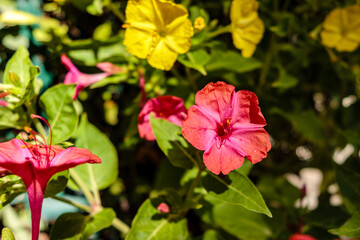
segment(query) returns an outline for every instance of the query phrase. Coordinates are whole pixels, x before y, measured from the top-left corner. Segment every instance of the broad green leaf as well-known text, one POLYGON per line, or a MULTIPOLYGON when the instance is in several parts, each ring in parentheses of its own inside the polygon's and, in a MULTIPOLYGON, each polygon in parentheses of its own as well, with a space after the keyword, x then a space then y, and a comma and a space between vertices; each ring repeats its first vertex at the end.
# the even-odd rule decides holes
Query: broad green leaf
POLYGON ((225 238, 221 236, 218 232, 212 229, 209 230, 208 230, 201 236, 196 238, 195 240, 225 240, 225 238))
POLYGON ((341 236, 345 236, 351 238, 360 238, 360 213, 358 212, 356 212, 349 220, 345 222, 346 223, 339 228, 329 230, 330 233, 335 234, 341 236))
POLYGON ((11 109, 3 107, 1 107, 0 110, 0 129, 15 128, 19 130, 23 129, 25 126, 29 126, 30 124, 30 120, 28 116, 21 107, 16 108, 11 110, 11 109))
POLYGON ((11 203, 14 198, 20 194, 27 191, 26 190, 26 189, 21 178, 15 175, 9 175, 4 177, 0 178, 0 209, 1 209, 8 204, 11 203))
POLYGON ((78 122, 78 118, 72 98, 74 94, 75 90, 75 85, 67 85, 61 84, 50 88, 40 97, 40 106, 44 111, 46 115, 52 130, 53 137, 52 141, 53 145, 66 140, 72 137, 76 129, 78 122))
POLYGON ((360 175, 359 173, 352 170, 344 167, 345 166, 336 165, 336 179, 340 189, 341 194, 343 198, 344 203, 349 212, 351 213, 355 211, 360 211, 360 175))
POLYGON ((256 240, 267 239, 272 236, 272 231, 270 227, 265 219, 263 215, 249 211, 239 206, 224 203, 214 206, 212 212, 213 216, 214 224, 221 227, 229 233, 239 238, 249 240, 256 240))
MULTIPOLYGON (((101 164, 88 164, 80 165, 76 167, 71 169, 70 174, 73 174, 73 172, 78 175, 85 184, 91 189, 91 182, 94 180, 98 189, 103 189, 108 187, 116 180, 118 173, 118 160, 116 148, 113 145, 107 136, 98 129, 95 126, 88 122, 86 115, 82 115, 81 122, 75 137, 75 146, 77 147, 89 149, 92 153, 96 155, 103 160, 101 164)), ((69 181, 69 187, 73 189, 77 189, 76 185, 69 181)))
POLYGON ((44 197, 49 197, 53 196, 62 191, 66 188, 68 182, 69 176, 69 172, 67 169, 66 171, 60 172, 54 175, 49 181, 46 188, 45 195, 44 197))
POLYGON ((315 141, 324 141, 326 140, 325 129, 323 124, 319 118, 317 116, 314 111, 308 110, 310 111, 305 111, 299 112, 301 111, 291 112, 285 112, 282 110, 278 108, 274 108, 269 111, 272 113, 279 114, 284 117, 291 122, 294 128, 305 137, 310 140, 315 141))
POLYGON ((112 23, 109 21, 102 24, 95 28, 94 32, 93 33, 93 38, 97 40, 104 41, 105 41, 111 36, 112 32, 112 23))
POLYGON ((190 52, 185 53, 187 54, 179 55, 178 60, 180 62, 187 67, 189 67, 195 69, 201 73, 203 75, 207 75, 204 65, 209 61, 210 57, 208 53, 203 49, 201 49, 190 52))
POLYGON ((224 202, 230 204, 240 205, 249 210, 265 214, 270 217, 272 217, 271 213, 267 207, 260 193, 254 184, 245 176, 235 171, 233 171, 223 178, 219 176, 215 175, 211 173, 206 174, 201 180, 203 187, 208 191, 208 195, 216 199, 224 202))
POLYGON ((35 94, 34 85, 34 81, 36 77, 39 73, 39 68, 33 65, 29 57, 29 53, 25 47, 19 47, 15 53, 10 59, 7 63, 4 73, 4 83, 9 85, 13 85, 16 89, 16 94, 14 91, 13 94, 17 96, 17 101, 12 102, 15 106, 19 106, 26 102, 28 102, 32 99, 35 94))
POLYGON ((261 62, 253 58, 244 58, 239 52, 233 51, 227 51, 215 50, 211 53, 211 57, 210 59, 205 66, 205 68, 208 72, 211 71, 215 71, 226 70, 233 71, 239 73, 247 72, 261 67, 262 66, 261 62))
POLYGON ((125 239, 128 240, 152 240, 163 239, 180 240, 184 240, 188 238, 187 222, 186 219, 173 219, 169 216, 161 213, 157 210, 157 206, 162 202, 155 199, 147 199, 141 206, 138 211, 134 219, 129 233, 125 239))
POLYGON ((160 148, 168 158, 173 165, 177 167, 188 168, 192 168, 193 164, 190 158, 194 158, 194 153, 197 151, 181 136, 181 127, 174 124, 166 120, 154 118, 151 113, 150 119, 150 123, 157 142, 160 148))
POLYGON ((50 237, 51 240, 58 240, 62 239, 73 240, 84 240, 89 238, 93 234, 107 227, 111 226, 112 222, 116 216, 114 211, 109 208, 105 208, 99 212, 94 215, 90 215, 86 216, 82 214, 78 213, 66 213, 60 216, 56 221, 51 230, 50 237))
POLYGON ((15 240, 15 238, 11 230, 10 229, 5 227, 5 228, 2 229, 1 238, 1 240, 15 240))

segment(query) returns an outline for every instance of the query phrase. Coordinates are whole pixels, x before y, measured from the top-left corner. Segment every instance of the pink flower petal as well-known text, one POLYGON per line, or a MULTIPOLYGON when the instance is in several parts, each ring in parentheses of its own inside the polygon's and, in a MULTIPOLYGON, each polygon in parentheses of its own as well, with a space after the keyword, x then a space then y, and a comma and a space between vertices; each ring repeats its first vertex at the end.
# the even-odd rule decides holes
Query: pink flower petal
POLYGON ((215 83, 209 83, 201 90, 196 94, 195 101, 196 105, 201 107, 203 110, 208 112, 210 116, 211 116, 218 122, 222 121, 227 117, 231 115, 232 110, 231 106, 232 96, 234 92, 235 88, 234 86, 226 84, 225 82, 217 82, 215 83))
POLYGON ((200 110, 202 109, 195 105, 189 108, 187 118, 183 122, 182 134, 194 147, 200 150, 205 150, 206 147, 209 146, 217 134, 217 124, 214 119, 210 116, 205 113, 207 112, 200 110))
POLYGON ((56 171, 56 172, 60 172, 84 163, 100 163, 102 162, 100 158, 93 154, 87 149, 78 148, 74 147, 69 147, 55 156, 50 163, 50 167, 57 170, 56 171))
POLYGON ((212 144, 206 149, 203 155, 203 160, 205 165, 209 170, 215 174, 219 174, 221 172, 224 174, 228 174, 229 172, 238 168, 242 166, 245 157, 242 156, 230 145, 228 141, 220 142, 220 139, 214 139, 212 144))
POLYGON ((124 71, 124 69, 117 66, 109 62, 101 62, 96 65, 99 69, 105 72, 110 74, 123 73, 124 71))
POLYGON ((232 107, 234 110, 232 113, 232 121, 235 123, 246 123, 257 124, 261 127, 265 126, 266 122, 262 114, 258 105, 259 104, 258 99, 254 93, 246 90, 242 90, 235 93, 233 98, 232 107))
POLYGON ((69 58, 64 54, 62 54, 61 57, 61 63, 66 67, 68 71, 72 72, 74 74, 79 74, 81 73, 71 61, 70 58, 69 58))
POLYGON ((26 163, 26 162, 31 160, 34 157, 27 147, 26 143, 19 139, 12 139, 11 141, 5 142, 0 143, 0 163, 1 167, 6 169, 15 174, 14 171, 20 171, 19 166, 26 163))
POLYGON ((290 236, 289 240, 317 240, 317 239, 311 236, 306 234, 297 233, 293 234, 292 236, 290 236))

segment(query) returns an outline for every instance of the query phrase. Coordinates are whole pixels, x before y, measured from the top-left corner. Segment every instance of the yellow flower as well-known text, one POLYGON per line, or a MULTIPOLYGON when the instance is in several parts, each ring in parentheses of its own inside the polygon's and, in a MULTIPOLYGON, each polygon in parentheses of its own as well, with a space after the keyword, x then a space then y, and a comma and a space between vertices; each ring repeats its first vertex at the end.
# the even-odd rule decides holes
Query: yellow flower
POLYGON ((360 42, 360 5, 352 5, 345 8, 337 8, 332 11, 327 15, 323 24, 323 29, 321 33, 322 44, 328 47, 333 48, 340 52, 345 51, 350 52, 355 50, 358 46, 360 42))
POLYGON ((233 40, 235 47, 242 50, 242 55, 245 57, 251 57, 256 49, 256 45, 261 41, 265 29, 263 21, 259 17, 257 12, 258 6, 258 2, 254 0, 233 0, 231 6, 230 12, 231 24, 231 29, 233 40))
POLYGON ((203 30, 205 28, 206 24, 204 18, 200 16, 201 17, 197 17, 194 22, 194 28, 199 31, 203 30))
POLYGON ((130 53, 140 58, 146 58, 151 66, 164 70, 170 70, 174 63, 179 53, 185 53, 190 49, 191 43, 191 37, 193 34, 193 28, 191 22, 188 18, 188 12, 182 5, 164 0, 129 0, 126 9, 126 19, 127 19, 124 43, 130 53))

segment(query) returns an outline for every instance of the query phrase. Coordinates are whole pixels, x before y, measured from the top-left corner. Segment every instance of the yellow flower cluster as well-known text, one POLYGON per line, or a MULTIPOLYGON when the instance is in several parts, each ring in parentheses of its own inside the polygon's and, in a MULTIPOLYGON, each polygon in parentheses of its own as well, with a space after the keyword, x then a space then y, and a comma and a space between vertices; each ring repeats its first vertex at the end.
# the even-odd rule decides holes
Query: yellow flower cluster
POLYGON ((263 21, 259 18, 257 10, 258 10, 258 2, 254 0, 233 0, 231 6, 230 12, 231 24, 231 29, 233 40, 235 47, 242 50, 242 55, 245 57, 251 57, 256 49, 256 45, 260 42, 263 36, 264 30, 264 25, 263 21))
POLYGON ((323 29, 320 34, 321 36, 322 44, 328 47, 332 48, 336 48, 337 51, 341 52, 345 51, 350 52, 355 50, 358 46, 360 42, 360 5, 352 5, 345 8, 337 8, 332 11, 327 15, 323 24, 323 29))
POLYGON ((130 53, 140 58, 147 58, 149 64, 157 69, 167 70, 171 69, 179 53, 185 53, 190 49, 191 43, 191 38, 193 34, 192 22, 188 18, 188 12, 182 5, 173 3, 174 2, 163 0, 129 0, 126 9, 126 27, 124 43, 130 53))

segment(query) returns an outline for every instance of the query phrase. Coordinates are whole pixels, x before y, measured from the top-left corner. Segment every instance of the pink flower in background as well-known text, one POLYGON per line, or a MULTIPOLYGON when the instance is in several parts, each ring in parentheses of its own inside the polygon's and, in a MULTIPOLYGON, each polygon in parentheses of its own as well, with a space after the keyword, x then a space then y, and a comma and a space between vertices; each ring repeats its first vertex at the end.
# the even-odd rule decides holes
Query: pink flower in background
POLYGON ((309 235, 298 233, 293 234, 292 236, 290 236, 289 240, 317 240, 317 239, 309 235))
POLYGON ((85 88, 113 74, 118 73, 124 72, 124 69, 118 67, 108 62, 98 63, 97 66, 99 69, 104 71, 103 73, 91 74, 87 74, 80 72, 67 56, 64 54, 62 54, 61 59, 62 64, 66 67, 69 72, 67 73, 65 77, 64 84, 77 84, 76 89, 76 91, 73 97, 73 100, 75 100, 80 92, 85 88))
POLYGON ((253 164, 258 162, 265 158, 271 147, 269 134, 262 128, 267 124, 258 106, 258 100, 255 94, 249 91, 243 90, 235 92, 235 87, 224 82, 218 82, 216 83, 210 83, 201 90, 197 92, 195 99, 195 104, 189 108, 187 117, 184 121, 182 131, 184 137, 196 148, 200 150, 204 150, 203 159, 205 166, 212 172, 216 174, 222 173, 227 174, 231 171, 240 167, 243 163, 245 157, 253 164))
MULTIPOLYGON (((48 182, 53 175, 60 172, 84 163, 101 163, 102 160, 88 150, 74 147, 70 147, 64 150, 60 146, 54 145, 47 145, 45 141, 41 142, 34 137, 36 135, 40 136, 39 134, 31 130, 31 135, 35 141, 35 144, 27 143, 19 139, 13 139, 10 141, 0 143, 0 171, 7 171, 20 177, 21 177, 26 187, 29 199, 32 223, 32 239, 34 240, 38 239, 42 205, 45 191, 48 182)), ((31 117, 39 118, 43 120, 48 124, 46 120, 41 117, 33 114, 31 117)))
POLYGON ((170 207, 165 203, 160 203, 158 207, 157 206, 157 210, 158 210, 162 213, 169 213, 170 211, 170 207))
POLYGON ((149 121, 150 119, 150 113, 153 112, 155 117, 164 119, 169 121, 181 127, 182 122, 185 118, 187 111, 185 107, 182 99, 174 96, 162 96, 154 98, 148 100, 142 109, 138 117, 138 128, 140 137, 144 138, 147 140, 156 140, 154 135, 149 121))

